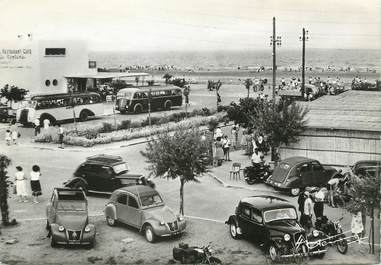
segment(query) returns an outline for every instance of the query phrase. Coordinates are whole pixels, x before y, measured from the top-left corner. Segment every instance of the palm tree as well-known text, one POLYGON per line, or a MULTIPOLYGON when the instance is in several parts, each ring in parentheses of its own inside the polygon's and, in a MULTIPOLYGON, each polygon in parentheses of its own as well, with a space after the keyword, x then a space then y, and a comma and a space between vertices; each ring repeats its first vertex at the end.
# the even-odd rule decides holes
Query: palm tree
POLYGON ((253 84, 253 83, 252 79, 248 78, 244 80, 244 84, 246 89, 247 89, 247 94, 248 92, 247 96, 249 99, 250 95, 250 88, 253 84))

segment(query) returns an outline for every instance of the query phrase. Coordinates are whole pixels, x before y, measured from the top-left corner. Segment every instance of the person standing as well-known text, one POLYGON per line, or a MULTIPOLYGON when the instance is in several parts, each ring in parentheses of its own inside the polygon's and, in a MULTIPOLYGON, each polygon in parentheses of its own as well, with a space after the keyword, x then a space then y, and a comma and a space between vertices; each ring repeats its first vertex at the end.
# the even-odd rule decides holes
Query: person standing
POLYGON ((64 147, 63 141, 64 137, 64 130, 62 126, 61 128, 61 124, 58 124, 58 132, 59 144, 60 144, 59 148, 63 149, 64 147))
POLYGON ((8 146, 11 145, 12 139, 12 134, 10 130, 8 128, 5 133, 5 139, 6 143, 8 146))
POLYGON ((225 158, 225 161, 231 161, 230 158, 230 140, 227 135, 225 135, 223 140, 222 141, 223 147, 222 145, 223 149, 225 158))
POLYGON ((315 198, 314 208, 314 212, 316 219, 321 218, 324 214, 324 197, 325 197, 323 192, 322 189, 320 189, 315 193, 314 200, 315 198))
POLYGON ((304 208, 303 221, 302 225, 305 229, 307 233, 309 233, 312 226, 313 205, 313 204, 309 191, 305 191, 305 194, 306 198, 304 202, 304 208))
POLYGON ((17 144, 17 140, 19 135, 18 128, 16 124, 16 122, 14 119, 12 122, 12 126, 11 124, 10 128, 12 139, 13 144, 17 144))
POLYGON ((304 212, 304 208, 305 196, 304 192, 302 192, 299 194, 298 201, 298 207, 299 205, 298 209, 300 213, 300 223, 302 223, 302 219, 304 212))
POLYGON ((34 121, 34 131, 36 137, 40 132, 40 121, 37 117, 34 121))
POLYGON ((237 123, 235 123, 232 127, 231 133, 232 135, 232 146, 235 151, 238 147, 238 133, 239 127, 237 123))
POLYGON ((26 180, 27 180, 23 171, 23 169, 21 166, 17 166, 16 168, 17 172, 15 174, 16 189, 16 193, 19 198, 19 202, 28 202, 27 200, 28 192, 27 194, 27 189, 26 180))
POLYGON ((39 203, 37 199, 42 193, 41 191, 40 178, 41 175, 40 168, 38 165, 33 165, 32 170, 30 174, 30 181, 32 193, 34 200, 33 202, 35 203, 39 203))
POLYGON ((362 235, 364 229, 362 221, 362 215, 361 211, 360 211, 355 214, 352 215, 351 228, 352 235, 356 237, 357 240, 359 240, 361 235, 362 235))

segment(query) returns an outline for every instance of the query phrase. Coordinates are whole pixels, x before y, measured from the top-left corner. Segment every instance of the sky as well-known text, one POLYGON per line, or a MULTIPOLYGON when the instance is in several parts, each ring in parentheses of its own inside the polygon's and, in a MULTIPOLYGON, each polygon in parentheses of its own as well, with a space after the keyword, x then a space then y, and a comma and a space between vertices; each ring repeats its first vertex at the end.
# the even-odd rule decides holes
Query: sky
POLYGON ((303 26, 308 32, 308 41, 306 45, 311 48, 356 49, 381 49, 381 1, 376 0, 227 0, 103 0, 0 0, 0 40, 9 40, 16 39, 18 35, 32 34, 33 38, 50 40, 75 39, 86 40, 91 51, 169 51, 198 50, 246 50, 269 49, 272 32, 272 19, 276 16, 276 35, 282 38, 282 47, 293 49, 301 47, 300 38, 303 26))

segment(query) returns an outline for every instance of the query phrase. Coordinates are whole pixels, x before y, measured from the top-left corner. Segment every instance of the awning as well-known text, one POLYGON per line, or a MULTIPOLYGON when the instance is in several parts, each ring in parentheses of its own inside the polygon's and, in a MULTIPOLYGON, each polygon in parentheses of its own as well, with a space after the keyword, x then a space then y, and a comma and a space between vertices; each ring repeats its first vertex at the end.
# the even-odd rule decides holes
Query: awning
POLYGON ((95 74, 68 74, 63 76, 66 78, 83 78, 102 79, 107 79, 133 77, 141 77, 150 76, 150 74, 146 73, 137 73, 119 72, 99 72, 95 74))

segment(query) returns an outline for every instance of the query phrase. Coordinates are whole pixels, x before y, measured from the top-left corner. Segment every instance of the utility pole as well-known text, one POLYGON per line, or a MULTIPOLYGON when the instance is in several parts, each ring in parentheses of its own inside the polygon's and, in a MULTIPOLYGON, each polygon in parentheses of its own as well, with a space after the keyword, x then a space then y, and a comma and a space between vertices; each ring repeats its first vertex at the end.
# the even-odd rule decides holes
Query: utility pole
POLYGON ((273 18, 273 34, 270 38, 271 40, 270 47, 271 45, 273 49, 272 53, 273 61, 273 74, 272 93, 273 105, 273 109, 275 109, 275 98, 276 80, 276 72, 277 68, 276 63, 276 46, 281 46, 281 38, 280 36, 276 36, 276 20, 274 16, 273 18))
POLYGON ((151 87, 149 88, 148 101, 148 111, 149 125, 151 131, 151 104, 152 96, 151 91, 152 93, 151 87))
POLYGON ((302 80, 301 89, 302 93, 305 93, 305 42, 309 39, 308 36, 306 37, 306 33, 308 35, 308 30, 306 31, 304 27, 302 31, 302 37, 301 35, 300 39, 302 42, 302 80))

